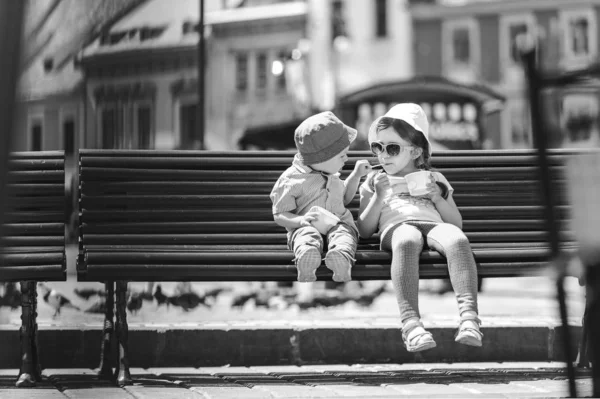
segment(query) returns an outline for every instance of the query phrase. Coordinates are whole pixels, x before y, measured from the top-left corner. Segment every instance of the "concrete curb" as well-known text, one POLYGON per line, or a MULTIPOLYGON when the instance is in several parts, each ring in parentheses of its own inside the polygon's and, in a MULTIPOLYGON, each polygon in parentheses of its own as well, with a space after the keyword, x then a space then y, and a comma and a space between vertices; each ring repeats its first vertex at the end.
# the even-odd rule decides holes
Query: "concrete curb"
MULTIPOLYGON (((533 323, 529 325, 496 325, 481 328, 484 335, 484 346, 480 349, 454 343, 455 326, 426 326, 437 342, 437 348, 421 353, 408 353, 403 346, 400 328, 388 326, 355 327, 351 326, 323 327, 313 325, 273 327, 199 326, 130 326, 129 341, 130 366, 135 367, 201 367, 231 365, 238 366, 379 363, 450 363, 454 362, 565 361, 561 340, 562 328, 556 324, 533 323)), ((43 368, 96 368, 99 362, 101 330, 99 326, 83 327, 40 326, 39 333, 40 362, 43 368)), ((0 368, 18 368, 20 357, 19 331, 13 327, 0 327, 0 368)), ((571 348, 575 356, 581 334, 581 326, 573 325, 571 348)))

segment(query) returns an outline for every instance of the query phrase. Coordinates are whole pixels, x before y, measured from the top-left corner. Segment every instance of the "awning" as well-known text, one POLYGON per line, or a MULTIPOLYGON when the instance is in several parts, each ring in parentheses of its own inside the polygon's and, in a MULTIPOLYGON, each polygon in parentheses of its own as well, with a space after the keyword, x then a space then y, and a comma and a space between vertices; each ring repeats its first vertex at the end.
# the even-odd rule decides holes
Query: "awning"
POLYGON ((490 113, 500 111, 506 98, 499 93, 484 85, 467 85, 454 82, 442 77, 422 76, 408 80, 380 83, 344 96, 339 99, 339 108, 353 107, 362 103, 379 102, 390 103, 413 102, 417 103, 426 102, 432 103, 453 101, 474 102, 485 113, 490 113))

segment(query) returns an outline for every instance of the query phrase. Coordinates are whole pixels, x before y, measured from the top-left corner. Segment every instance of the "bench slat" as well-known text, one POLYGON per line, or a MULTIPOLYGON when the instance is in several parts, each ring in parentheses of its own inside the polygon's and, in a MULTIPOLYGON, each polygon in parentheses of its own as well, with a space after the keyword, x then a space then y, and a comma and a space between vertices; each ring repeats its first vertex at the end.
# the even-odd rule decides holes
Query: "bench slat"
POLYGON ((64 212, 52 211, 42 211, 34 213, 22 211, 14 211, 12 212, 6 212, 4 216, 6 223, 32 223, 38 222, 43 223, 62 222, 64 223, 65 216, 64 212))
POLYGON ((66 281, 66 272, 64 263, 59 264, 28 265, 10 266, 2 266, 0 270, 1 281, 20 281, 24 280, 47 281, 66 281))
POLYGON ((44 184, 12 184, 7 187, 7 195, 10 196, 54 196, 58 197, 60 196, 64 197, 64 184, 56 183, 46 183, 44 184))
POLYGON ((51 183, 63 183, 65 176, 64 171, 60 170, 59 171, 53 170, 48 171, 44 170, 38 171, 33 171, 30 170, 26 171, 9 171, 7 174, 7 180, 9 184, 17 182, 28 182, 51 183))
MULTIPOLYGON (((268 195, 238 195, 232 194, 230 195, 125 195, 81 196, 81 208, 100 209, 125 209, 129 208, 138 209, 154 209, 158 207, 162 209, 193 209, 202 208, 206 209, 225 208, 233 209, 240 208, 250 209, 254 208, 271 209, 272 203, 268 195)), ((456 203, 462 206, 493 205, 497 206, 515 204, 514 193, 496 193, 490 194, 482 190, 480 193, 458 194, 453 196, 456 203)), ((537 193, 521 193, 519 203, 523 205, 542 205, 537 193)), ((359 204, 358 196, 347 205, 348 208, 358 208, 359 204)), ((45 205, 45 202, 51 203, 58 199, 47 199, 38 201, 40 205, 45 205)), ((28 200, 26 206, 33 206, 39 204, 34 200, 28 200)))
POLYGON ((8 235, 64 235, 64 230, 65 226, 64 223, 12 223, 10 224, 4 224, 3 229, 3 234, 8 235))
POLYGON ((5 236, 0 238, 0 244, 3 246, 25 246, 29 245, 34 246, 55 246, 63 244, 64 246, 64 235, 56 235, 52 236, 5 236))
POLYGON ((0 271, 2 267, 9 266, 32 265, 54 264, 58 264, 62 262, 65 255, 63 252, 51 252, 47 252, 37 253, 33 252, 27 253, 4 253, 0 254, 0 271))
MULTIPOLYGON (((158 210, 153 209, 139 210, 120 210, 116 209, 109 211, 84 209, 80 219, 81 223, 106 222, 116 222, 171 221, 175 222, 192 220, 215 221, 272 221, 272 210, 268 209, 253 209, 251 213, 241 209, 204 209, 184 210, 180 209, 158 210)), ((458 206, 464 220, 477 219, 486 220, 503 218, 512 219, 543 219, 543 211, 541 206, 502 206, 498 207, 486 206, 458 206)), ((557 206, 557 213, 560 218, 566 218, 569 210, 569 206, 557 206)), ((355 219, 357 216, 357 209, 351 209, 355 219)))
MULTIPOLYGON (((116 250, 136 252, 157 252, 165 251, 169 252, 188 251, 245 251, 249 252, 254 251, 289 251, 287 244, 216 244, 170 245, 166 244, 156 245, 148 245, 144 244, 134 245, 118 245, 86 245, 86 250, 96 252, 110 251, 111 252, 116 250)), ((488 242, 476 243, 471 243, 472 248, 494 249, 533 248, 549 248, 549 244, 544 241, 533 241, 529 242, 504 242, 492 243, 488 242)), ((379 250, 379 242, 374 242, 368 243, 362 240, 358 247, 361 250, 379 250)), ((563 242, 560 247, 567 248, 575 248, 576 244, 572 242, 563 242)))
MULTIPOLYGON (((79 274, 81 280, 96 281, 103 281, 112 279, 116 276, 129 281, 179 281, 183 280, 204 281, 297 281, 297 273, 294 265, 230 265, 226 268, 221 265, 174 265, 170 264, 156 265, 125 265, 103 264, 89 264, 86 270, 79 274)), ((478 265, 478 274, 483 277, 505 277, 539 275, 546 266, 547 262, 532 262, 506 263, 501 262, 478 265)), ((370 264, 368 265, 356 265, 351 273, 355 280, 390 280, 389 265, 370 264)), ((448 278, 448 272, 446 262, 435 264, 420 264, 420 278, 448 278)), ((331 281, 331 272, 322 266, 316 273, 319 281, 331 281)))
MULTIPOLYGON (((102 168, 95 168, 84 165, 81 168, 81 181, 138 181, 142 180, 147 181, 184 181, 188 180, 197 181, 209 180, 214 181, 237 181, 241 182, 268 181, 274 183, 283 171, 270 169, 257 171, 241 170, 195 170, 173 169, 134 169, 106 167, 102 168)), ((537 174, 537 167, 522 167, 518 168, 504 167, 472 167, 474 168, 439 169, 449 181, 460 180, 488 181, 501 179, 505 180, 509 179, 520 180, 529 179, 537 174)), ((563 167, 551 167, 549 172, 562 177, 563 167)), ((346 177, 349 171, 341 176, 346 177)))
POLYGON ((8 165, 8 171, 30 171, 55 170, 60 171, 64 170, 64 161, 62 158, 34 159, 13 159, 15 158, 9 160, 8 165))
MULTIPOLYGON (((273 244, 277 243, 282 244, 287 243, 285 234, 248 234, 231 232, 227 234, 110 234, 106 235, 92 234, 83 234, 83 238, 88 245, 112 245, 121 244, 125 245, 148 244, 160 245, 161 243, 178 244, 182 245, 187 244, 193 245, 201 243, 208 244, 273 244)), ((471 232, 465 233, 471 242, 498 242, 527 241, 541 241, 547 238, 547 234, 543 231, 492 231, 488 232, 471 232)), ((559 234, 564 241, 573 241, 573 233, 564 231, 559 234)), ((375 236, 370 240, 376 240, 375 236)))
MULTIPOLYGON (((182 195, 203 195, 236 194, 243 192, 247 194, 262 194, 269 195, 273 187, 273 182, 249 182, 189 181, 132 181, 130 182, 118 182, 92 183, 82 182, 82 190, 89 196, 120 194, 142 195, 147 194, 166 193, 182 195)), ((537 182, 532 180, 516 181, 505 180, 507 181, 471 181, 467 182, 453 181, 451 183, 456 192, 465 193, 484 191, 488 193, 503 192, 510 192, 514 194, 539 192, 537 182)), ((556 183, 557 190, 565 191, 565 186, 564 182, 556 183)))
MULTIPOLYGON (((81 228, 83 234, 110 234, 119 233, 123 234, 146 233, 150 231, 163 234, 212 233, 224 233, 234 231, 238 233, 278 233, 285 232, 284 228, 271 221, 245 222, 236 221, 228 222, 217 221, 213 222, 193 222, 183 221, 171 222, 129 222, 125 224, 103 223, 82 223, 81 228)), ((463 224, 463 231, 485 231, 522 230, 540 230, 545 227, 543 220, 499 219, 501 220, 465 220, 463 224)))
MULTIPOLYGON (((83 156, 82 161, 89 167, 107 167, 131 169, 194 169, 213 170, 241 168, 250 170, 255 169, 261 170, 274 168, 285 169, 290 165, 290 157, 241 157, 237 158, 215 157, 208 155, 192 157, 177 156, 169 157, 164 156, 142 157, 125 157, 119 156, 109 157, 83 156)), ((475 159, 471 156, 445 156, 437 154, 432 163, 435 168, 463 166, 467 165, 492 167, 490 166, 537 166, 537 156, 531 155, 516 157, 511 155, 490 157, 483 159, 475 159)), ((354 156, 350 157, 344 169, 350 170, 356 160, 365 158, 373 162, 378 161, 371 155, 363 158, 354 156)), ((549 157, 550 164, 557 165, 564 163, 564 156, 549 157)))
MULTIPOLYGON (((175 157, 186 156, 196 157, 207 156, 231 157, 235 155, 242 155, 245 157, 278 157, 285 156, 291 158, 295 155, 296 151, 292 150, 262 151, 255 150, 243 151, 216 151, 194 150, 122 150, 100 149, 80 149, 80 156, 96 156, 111 157, 115 156, 130 157, 140 157, 171 156, 175 157)), ((533 149, 492 149, 488 150, 444 150, 436 151, 436 156, 462 156, 481 157, 485 158, 491 156, 521 156, 534 155, 538 152, 533 149)), ((599 151, 595 148, 583 149, 575 149, 561 148, 559 149, 548 149, 548 156, 562 156, 570 154, 591 153, 596 153, 599 151)), ((353 150, 348 152, 348 155, 362 157, 372 156, 371 152, 367 150, 353 150)), ((24 154, 36 154, 39 152, 30 152, 24 154)))
MULTIPOLYGON (((125 264, 187 264, 191 265, 214 264, 240 264, 256 265, 288 262, 292 265, 293 255, 291 251, 280 252, 240 251, 236 253, 218 251, 212 252, 186 252, 180 251, 174 252, 168 251, 160 252, 156 251, 148 253, 128 251, 115 251, 109 252, 86 252, 88 264, 118 263, 125 264)), ((526 248, 492 249, 479 248, 473 250, 477 262, 489 261, 494 262, 513 262, 516 258, 520 261, 546 261, 550 255, 550 248, 526 248)), ((356 258, 357 264, 367 264, 384 262, 388 264, 391 260, 391 254, 387 252, 378 250, 369 251, 365 250, 357 253, 356 258)), ((443 262, 446 258, 434 251, 424 251, 421 255, 421 263, 443 262)))

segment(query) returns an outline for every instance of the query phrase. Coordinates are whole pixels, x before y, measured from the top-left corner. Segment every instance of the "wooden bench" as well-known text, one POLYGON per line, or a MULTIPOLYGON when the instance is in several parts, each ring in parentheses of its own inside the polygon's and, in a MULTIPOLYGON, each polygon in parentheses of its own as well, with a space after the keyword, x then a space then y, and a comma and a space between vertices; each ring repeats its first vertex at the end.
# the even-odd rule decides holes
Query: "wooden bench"
MULTIPOLYGON (((295 281, 297 272, 292 262, 293 255, 286 245, 285 230, 273 222, 269 192, 278 177, 291 163, 294 152, 228 152, 80 150, 80 228, 78 266, 78 279, 88 281, 117 281, 117 334, 121 351, 115 378, 120 385, 129 383, 125 294, 128 281, 295 281)), ((536 275, 546 267, 549 255, 539 191, 535 151, 498 151, 451 151, 434 153, 432 165, 445 175, 455 189, 454 197, 464 219, 464 229, 472 245, 481 277, 506 277, 536 275)), ((390 254, 380 251, 378 237, 360 241, 352 276, 356 280, 390 280, 390 254)), ((420 277, 425 278, 447 278, 448 271, 445 259, 435 252, 425 251, 421 257, 420 277)), ((568 151, 552 151, 550 158, 556 189, 562 192, 564 188, 560 172, 568 151)), ((107 317, 101 374, 111 377, 108 348, 113 315, 110 303, 107 317)), ((347 176, 357 159, 374 159, 369 152, 352 152, 341 177, 347 176)), ((572 234, 564 228, 560 235, 564 251, 575 250, 572 234)), ((331 272, 323 266, 317 272, 318 280, 331 280, 331 272)), ((563 199, 558 208, 561 220, 566 220, 568 208, 563 199)), ((349 207, 356 219, 359 201, 357 195, 349 207)), ((109 299, 113 294, 113 283, 108 283, 109 299)))
POLYGON ((21 349, 21 364, 17 386, 32 386, 41 379, 38 357, 37 330, 37 281, 66 281, 65 225, 66 215, 64 152, 23 152, 10 154, 8 175, 7 196, 4 218, 5 222, 0 235, 0 282, 20 282, 21 292, 22 325, 20 329, 21 349))

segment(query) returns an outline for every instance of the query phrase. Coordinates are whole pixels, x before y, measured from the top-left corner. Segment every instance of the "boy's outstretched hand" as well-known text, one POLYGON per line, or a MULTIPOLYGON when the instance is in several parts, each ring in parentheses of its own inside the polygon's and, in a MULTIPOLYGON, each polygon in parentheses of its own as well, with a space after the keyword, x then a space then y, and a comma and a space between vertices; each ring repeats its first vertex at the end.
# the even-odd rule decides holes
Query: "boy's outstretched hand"
POLYGON ((362 177, 361 178, 365 176, 372 170, 372 166, 370 164, 367 160, 359 160, 355 162, 354 172, 358 177, 362 177))

